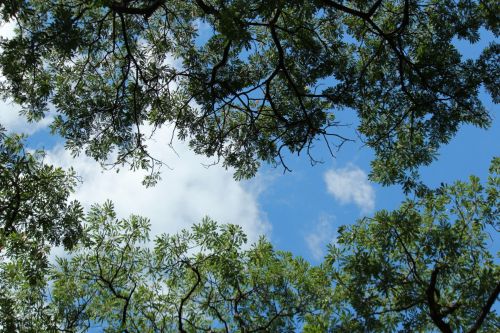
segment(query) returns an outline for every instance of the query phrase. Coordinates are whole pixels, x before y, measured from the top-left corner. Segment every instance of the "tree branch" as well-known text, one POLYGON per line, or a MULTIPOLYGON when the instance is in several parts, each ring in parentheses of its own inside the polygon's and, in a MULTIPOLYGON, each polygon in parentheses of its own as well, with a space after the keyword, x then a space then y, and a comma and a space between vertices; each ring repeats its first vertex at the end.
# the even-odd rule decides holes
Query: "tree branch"
POLYGON ((165 0, 156 0, 146 7, 128 7, 127 5, 128 1, 124 2, 114 2, 108 7, 117 13, 124 14, 128 14, 143 15, 147 18, 151 16, 158 8, 165 4, 165 0))
POLYGON ((438 327, 441 332, 446 333, 453 333, 451 328, 449 324, 443 321, 444 316, 440 310, 441 306, 436 302, 435 296, 437 293, 436 285, 437 281, 437 277, 441 268, 437 263, 431 274, 431 279, 428 287, 426 291, 427 301, 430 312, 430 316, 435 325, 438 327))
POLYGON ((490 312, 491 308, 496 301, 499 295, 500 291, 500 282, 499 284, 498 282, 496 287, 490 295, 485 305, 482 307, 481 312, 479 316, 474 324, 468 332, 473 333, 477 332, 480 327, 488 314, 490 312))
POLYGON ((186 333, 186 331, 183 327, 182 317, 182 313, 184 304, 191 296, 201 282, 201 276, 198 270, 193 266, 186 260, 181 261, 187 266, 195 273, 196 277, 196 281, 195 283, 189 291, 187 295, 184 296, 181 300, 181 301, 178 312, 178 320, 179 332, 184 333, 186 333))

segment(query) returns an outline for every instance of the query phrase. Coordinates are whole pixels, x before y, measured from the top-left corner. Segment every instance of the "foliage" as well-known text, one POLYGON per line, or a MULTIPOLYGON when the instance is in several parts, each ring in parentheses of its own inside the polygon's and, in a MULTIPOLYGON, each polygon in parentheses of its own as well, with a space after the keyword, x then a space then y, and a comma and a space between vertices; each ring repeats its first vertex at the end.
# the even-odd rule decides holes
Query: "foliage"
POLYGON ((0 6, 1 19, 17 23, 16 37, 1 42, 0 67, 5 78, 3 93, 22 105, 30 119, 36 120, 43 116, 49 102, 54 106, 60 115, 51 126, 66 139, 68 148, 76 152, 83 150, 103 163, 114 149, 118 153, 116 163, 130 162, 134 168, 152 169, 151 181, 156 180, 155 169, 159 162, 149 155, 145 141, 149 129, 173 124, 176 135, 189 141, 193 151, 222 159, 225 166, 236 167, 236 179, 254 175, 261 160, 286 167, 283 152, 307 152, 319 140, 325 140, 332 153, 348 139, 338 127, 342 125, 336 119, 339 112, 357 112, 360 122, 357 132, 375 151, 372 178, 384 184, 398 182, 411 189, 418 166, 433 161, 440 145, 449 141, 462 123, 469 123, 483 127, 489 126, 490 116, 478 98, 479 87, 484 86, 494 100, 498 102, 498 44, 493 43, 485 48, 477 60, 462 59, 453 42, 457 38, 477 42, 484 31, 499 35, 497 0, 403 0, 371 1, 295 0, 291 1, 195 0, 191 1, 139 0, 116 1, 108 0, 5 0, 0 6))
POLYGON ((2 256, 15 257, 23 257, 31 261, 30 265, 32 269, 46 267, 46 253, 49 245, 63 245, 67 250, 75 245, 81 235, 81 221, 83 217, 83 211, 78 201, 69 201, 69 195, 73 192, 77 179, 72 169, 68 171, 43 163, 44 154, 42 151, 26 152, 22 144, 23 137, 18 135, 7 136, 0 131, 0 252, 2 256))
POLYGON ((7 260, 4 254, 0 261, 0 332, 5 333, 30 333, 47 332, 47 329, 51 327, 52 319, 47 313, 46 294, 47 288, 45 271, 38 271, 36 280, 25 272, 31 269, 30 261, 17 258, 13 259, 9 258, 7 260))
POLYGON ((495 158, 491 166, 491 174, 486 185, 482 185, 477 177, 470 177, 470 183, 458 182, 450 186, 443 185, 434 193, 429 193, 422 199, 405 201, 399 209, 392 212, 380 211, 372 218, 363 219, 353 226, 341 228, 337 244, 331 247, 325 263, 330 269, 329 273, 334 284, 330 301, 322 306, 322 312, 311 320, 307 332, 331 331, 360 332, 406 332, 410 331, 473 332, 497 332, 500 327, 500 318, 495 311, 490 312, 500 293, 500 270, 498 253, 494 258, 488 239, 493 234, 497 240, 500 225, 498 208, 500 183, 500 158, 495 158))
POLYGON ((12 331, 16 321, 21 320, 23 327, 30 327, 30 320, 22 319, 28 313, 33 313, 36 306, 45 302, 39 292, 45 287, 45 274, 48 267, 47 255, 51 246, 63 245, 67 249, 71 249, 81 236, 81 222, 83 214, 80 204, 75 201, 69 202, 68 198, 76 183, 74 172, 68 171, 45 164, 43 160, 43 153, 39 151, 31 153, 24 150, 21 136, 16 135, 6 136, 0 128, 0 290, 0 326, 12 331))
POLYGON ((78 331, 101 325, 108 332, 252 332, 256 331, 289 332, 295 329, 297 316, 308 311, 316 286, 316 280, 312 277, 318 269, 310 267, 308 263, 287 253, 274 250, 269 242, 263 239, 245 250, 241 248, 247 239, 240 228, 234 225, 219 226, 209 219, 204 219, 201 224, 194 225, 191 231, 185 230, 173 236, 163 235, 155 239, 154 250, 143 244, 148 241, 148 220, 134 215, 128 219, 117 220, 111 203, 107 202, 102 206, 94 206, 88 216, 84 242, 72 253, 71 258, 59 259, 51 274, 53 285, 51 300, 52 310, 58 320, 59 330, 78 331))
POLYGON ((100 330, 108 332, 372 332, 480 332, 496 332, 500 326, 500 319, 494 306, 500 292, 500 267, 487 238, 499 229, 498 211, 500 158, 492 161, 491 174, 487 183, 481 183, 477 177, 471 177, 469 181, 445 185, 421 198, 406 201, 395 211, 380 211, 372 218, 364 218, 353 225, 340 227, 337 243, 330 246, 329 253, 322 265, 312 266, 301 258, 286 252, 276 250, 263 238, 250 246, 245 245, 246 237, 237 225, 218 225, 208 218, 188 229, 173 235, 161 235, 149 242, 149 220, 138 216, 118 220, 110 202, 92 207, 87 216, 82 240, 65 257, 59 258, 35 288, 28 283, 17 261, 2 271, 2 288, 13 294, 17 318, 0 323, 0 332, 81 332, 100 330))

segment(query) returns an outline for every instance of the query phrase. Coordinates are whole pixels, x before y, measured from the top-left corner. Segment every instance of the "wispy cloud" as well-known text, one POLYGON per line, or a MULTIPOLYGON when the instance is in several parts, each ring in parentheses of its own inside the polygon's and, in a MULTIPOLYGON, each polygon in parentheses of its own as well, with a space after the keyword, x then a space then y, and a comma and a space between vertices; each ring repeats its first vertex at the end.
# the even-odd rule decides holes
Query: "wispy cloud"
POLYGON ((22 133, 28 135, 32 134, 38 131, 43 129, 47 129, 50 124, 54 118, 54 112, 48 112, 45 117, 41 120, 37 122, 28 122, 25 116, 19 113, 21 107, 13 103, 8 102, 0 101, 0 124, 6 129, 8 133, 22 133))
POLYGON ((306 235, 305 240, 309 250, 311 254, 314 259, 319 261, 324 257, 325 253, 326 245, 332 243, 336 242, 336 233, 332 225, 333 217, 329 216, 321 216, 318 223, 314 227, 310 233, 306 235))
POLYGON ((324 177, 327 187, 327 191, 331 194, 342 204, 354 203, 360 208, 362 213, 367 213, 373 210, 375 206, 375 192, 369 181, 366 173, 355 165, 349 164, 348 167, 330 170, 325 173, 324 177))

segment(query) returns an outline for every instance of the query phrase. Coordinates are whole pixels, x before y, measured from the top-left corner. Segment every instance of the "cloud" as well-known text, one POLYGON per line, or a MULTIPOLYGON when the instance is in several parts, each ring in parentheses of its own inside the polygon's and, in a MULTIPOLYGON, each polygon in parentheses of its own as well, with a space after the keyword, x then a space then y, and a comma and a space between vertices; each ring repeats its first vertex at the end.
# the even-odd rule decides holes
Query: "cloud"
POLYGON ((104 170, 93 160, 85 156, 73 157, 60 145, 47 153, 47 162, 65 167, 73 167, 82 180, 74 196, 87 208, 96 203, 101 203, 108 199, 114 202, 119 217, 126 217, 134 213, 149 218, 152 225, 151 236, 163 233, 174 233, 184 228, 188 228, 194 223, 199 223, 204 216, 209 216, 220 223, 229 223, 241 225, 248 237, 250 243, 256 241, 261 234, 269 234, 270 226, 259 209, 258 200, 258 191, 232 178, 233 170, 226 170, 217 164, 208 168, 202 165, 207 163, 206 158, 194 154, 185 142, 174 142, 175 152, 168 146, 171 135, 170 129, 164 127, 155 133, 154 140, 147 144, 152 155, 167 163, 172 170, 166 168, 162 169, 162 179, 155 187, 147 188, 140 184, 145 173, 122 168, 118 173, 114 170, 104 170))
POLYGON ((48 112, 45 117, 41 120, 36 122, 28 122, 25 116, 20 114, 21 107, 13 103, 2 101, 0 101, 0 124, 6 129, 8 133, 23 133, 29 135, 46 128, 52 121, 54 117, 54 112, 48 112))
POLYGON ((324 177, 327 187, 327 191, 343 204, 354 203, 361 209, 362 213, 367 213, 373 210, 375 206, 375 192, 368 180, 366 173, 357 166, 351 164, 346 167, 338 169, 331 169, 325 173, 324 177))
POLYGON ((315 225, 314 230, 305 237, 306 244, 313 258, 318 261, 324 257, 325 253, 325 248, 327 244, 334 243, 336 242, 336 233, 333 228, 331 223, 332 217, 326 216, 321 216, 318 223, 315 225))
POLYGON ((14 37, 14 33, 15 23, 12 19, 11 21, 0 23, 0 37, 7 39, 10 39, 14 37))

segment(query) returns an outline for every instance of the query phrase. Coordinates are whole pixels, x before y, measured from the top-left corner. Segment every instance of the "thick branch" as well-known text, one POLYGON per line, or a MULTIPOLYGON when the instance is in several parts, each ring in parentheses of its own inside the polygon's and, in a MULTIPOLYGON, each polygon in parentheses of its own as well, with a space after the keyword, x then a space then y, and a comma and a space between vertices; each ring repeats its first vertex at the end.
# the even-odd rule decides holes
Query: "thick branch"
POLYGON ((374 15, 374 14, 380 6, 383 0, 377 0, 372 6, 368 12, 367 14, 369 18, 370 17, 374 15))
POLYGON ((220 16, 218 11, 212 6, 206 3, 202 0, 195 0, 196 4, 207 14, 210 14, 215 16, 218 17, 220 16))
POLYGON ((446 333, 453 333, 451 328, 449 324, 443 321, 444 316, 440 310, 441 306, 436 302, 435 296, 437 293, 436 285, 437 281, 437 277, 441 268, 437 264, 431 274, 431 279, 428 287, 426 291, 427 301, 430 312, 430 316, 435 325, 438 327, 441 332, 446 333))
POLYGON ((470 333, 474 333, 478 331, 489 312, 490 312, 491 308, 496 301, 500 293, 500 283, 498 283, 496 287, 491 294, 488 299, 485 305, 482 307, 481 312, 479 316, 474 324, 468 332, 470 333))
POLYGON ((211 86, 215 83, 218 70, 226 65, 229 58, 229 53, 231 46, 231 40, 228 40, 225 47, 223 52, 223 56, 220 62, 219 62, 213 67, 210 81, 209 85, 211 86))
MULTIPOLYGON (((365 20, 369 19, 370 15, 361 11, 348 7, 334 1, 330 0, 322 0, 319 2, 325 5, 336 9, 349 14, 356 16, 365 20)), ((375 9, 373 11, 374 13, 378 6, 374 5, 375 9)), ((372 8, 370 11, 374 8, 372 6, 372 8)))
POLYGON ((149 17, 161 6, 165 3, 165 0, 156 0, 146 7, 128 7, 126 2, 124 3, 120 2, 114 2, 110 5, 110 9, 118 13, 123 14, 128 14, 143 15, 149 17))
POLYGON ((183 327, 183 323, 182 314, 184 303, 187 302, 198 286, 201 282, 201 276, 198 270, 194 267, 187 261, 182 262, 186 265, 195 273, 196 277, 196 281, 195 283, 189 291, 187 295, 184 296, 181 300, 181 301, 178 312, 178 320, 179 332, 184 333, 186 333, 186 331, 183 327))

